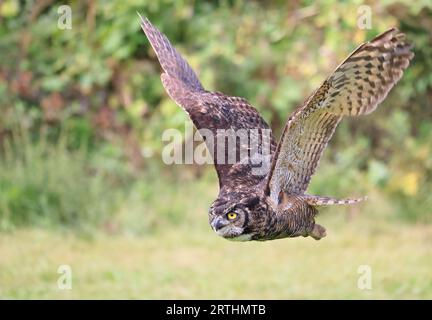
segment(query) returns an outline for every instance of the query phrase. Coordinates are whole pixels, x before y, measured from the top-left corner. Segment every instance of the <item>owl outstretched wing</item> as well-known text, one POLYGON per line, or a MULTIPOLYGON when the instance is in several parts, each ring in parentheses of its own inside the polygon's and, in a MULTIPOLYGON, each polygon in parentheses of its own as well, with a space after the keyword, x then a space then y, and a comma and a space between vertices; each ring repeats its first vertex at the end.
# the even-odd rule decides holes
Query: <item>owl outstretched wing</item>
POLYGON ((256 183, 257 179, 263 179, 268 172, 268 168, 262 175, 250 176, 250 163, 242 162, 241 155, 247 154, 249 158, 253 158, 252 150, 257 151, 257 154, 264 154, 263 150, 268 150, 269 156, 277 148, 269 126, 260 115, 257 110, 244 99, 239 97, 230 97, 218 92, 209 92, 204 89, 197 76, 188 63, 172 45, 165 35, 150 23, 148 19, 142 17, 138 14, 141 19, 141 26, 155 52, 163 70, 161 77, 162 83, 168 94, 177 104, 185 110, 204 139, 211 155, 218 175, 220 187, 237 184, 241 182, 256 183), (241 141, 238 136, 239 131, 242 135, 247 134, 248 138, 241 141), (203 132, 209 132, 212 136, 205 134, 203 132), (229 141, 234 139, 234 144, 229 141), (253 147, 252 142, 257 142, 253 147))
POLYGON ((304 104, 289 117, 272 161, 271 169, 268 175, 265 191, 277 202, 283 192, 290 194, 303 194, 306 190, 323 152, 343 116, 354 116, 367 114, 375 110, 378 105, 398 81, 414 55, 411 51, 412 46, 407 42, 404 34, 393 28, 376 37, 372 40, 361 45, 343 62, 336 69, 310 97, 306 100, 304 104))

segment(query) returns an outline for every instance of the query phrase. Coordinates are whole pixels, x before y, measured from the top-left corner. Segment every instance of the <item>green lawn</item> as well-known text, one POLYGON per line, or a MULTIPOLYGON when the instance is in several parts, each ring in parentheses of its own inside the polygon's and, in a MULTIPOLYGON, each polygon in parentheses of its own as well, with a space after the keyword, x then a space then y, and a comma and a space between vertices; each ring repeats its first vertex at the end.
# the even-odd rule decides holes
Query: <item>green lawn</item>
POLYGON ((230 242, 216 236, 208 226, 205 215, 193 226, 169 226, 146 236, 108 235, 100 234, 88 239, 69 233, 36 229, 22 230, 0 235, 0 298, 52 298, 59 299, 82 298, 129 298, 140 299, 163 298, 219 298, 223 299, 246 298, 280 299, 309 298, 365 299, 370 298, 432 298, 432 226, 417 226, 379 220, 369 216, 358 216, 348 221, 341 210, 326 211, 318 220, 328 228, 328 237, 318 242, 310 238, 286 239, 262 243, 253 242, 245 243, 230 242), (73 273, 72 290, 58 290, 57 285, 57 267, 64 264, 70 265, 73 273), (372 290, 360 290, 357 286, 359 265, 365 265, 372 267, 372 290))

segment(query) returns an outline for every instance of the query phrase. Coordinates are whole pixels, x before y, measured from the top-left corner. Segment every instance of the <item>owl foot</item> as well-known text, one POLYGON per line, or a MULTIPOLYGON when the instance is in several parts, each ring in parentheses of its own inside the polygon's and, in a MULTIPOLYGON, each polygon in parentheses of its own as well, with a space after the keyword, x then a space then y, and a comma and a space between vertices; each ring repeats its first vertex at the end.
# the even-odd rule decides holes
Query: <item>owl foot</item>
POLYGON ((320 225, 319 224, 315 224, 313 229, 309 235, 316 240, 320 240, 322 238, 326 236, 326 229, 320 225))

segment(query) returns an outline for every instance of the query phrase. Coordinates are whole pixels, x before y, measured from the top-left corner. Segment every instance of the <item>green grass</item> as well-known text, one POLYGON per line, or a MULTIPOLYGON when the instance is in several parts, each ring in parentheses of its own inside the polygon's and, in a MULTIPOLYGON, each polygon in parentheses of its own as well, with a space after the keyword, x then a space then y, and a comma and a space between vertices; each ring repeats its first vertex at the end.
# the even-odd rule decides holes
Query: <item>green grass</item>
MULTIPOLYGON (((71 149, 61 143, 54 146, 42 143, 20 143, 21 148, 7 149, 0 163, 0 298, 53 298, 57 299, 94 298, 159 298, 198 299, 211 298, 232 299, 261 298, 265 299, 332 298, 364 299, 369 298, 432 298, 432 224, 409 223, 396 214, 402 208, 379 187, 362 182, 365 178, 360 171, 354 171, 350 179, 338 179, 338 165, 322 164, 327 169, 315 176, 309 192, 323 194, 345 196, 367 194, 371 200, 361 205, 323 209, 317 220, 327 228, 328 237, 318 242, 309 238, 285 239, 262 243, 236 243, 217 237, 208 225, 207 211, 211 202, 217 195, 216 173, 212 170, 204 170, 201 178, 197 179, 192 171, 180 165, 162 168, 149 160, 142 172, 133 172, 113 149, 99 149, 91 155, 80 149, 71 149), (71 266, 73 274, 73 290, 57 289, 58 267, 65 264, 71 266), (369 265, 372 269, 372 290, 360 290, 357 286, 360 265, 369 265)), ((423 216, 430 216, 429 206, 419 202, 417 210, 424 208, 423 216)))
POLYGON ((243 243, 230 242, 216 236, 207 224, 205 213, 196 213, 197 222, 192 225, 167 226, 147 236, 129 236, 124 234, 113 236, 99 233, 90 239, 83 239, 75 234, 33 229, 15 231, 7 234, 0 234, 0 298, 49 298, 60 299, 83 298, 120 298, 149 299, 153 298, 192 299, 218 298, 222 299, 249 298, 277 299, 324 298, 349 299, 432 298, 432 226, 408 225, 373 218, 369 214, 359 215, 347 221, 344 210, 326 211, 319 220, 328 228, 328 237, 318 242, 308 238, 287 239, 260 243, 255 242, 243 243), (58 290, 57 285, 57 267, 63 264, 71 265, 73 275, 73 286, 71 290, 58 290), (359 266, 365 264, 372 268, 372 290, 360 290, 357 286, 359 266))
POLYGON ((59 225, 78 228, 83 230, 91 226, 97 225, 109 218, 120 192, 120 188, 116 189, 110 178, 116 177, 105 168, 92 166, 91 159, 85 149, 70 150, 65 137, 60 137, 58 143, 50 144, 46 138, 31 142, 28 133, 14 132, 13 141, 7 140, 2 149, 0 161, 0 230, 8 230, 18 226, 28 225, 49 227, 59 225))

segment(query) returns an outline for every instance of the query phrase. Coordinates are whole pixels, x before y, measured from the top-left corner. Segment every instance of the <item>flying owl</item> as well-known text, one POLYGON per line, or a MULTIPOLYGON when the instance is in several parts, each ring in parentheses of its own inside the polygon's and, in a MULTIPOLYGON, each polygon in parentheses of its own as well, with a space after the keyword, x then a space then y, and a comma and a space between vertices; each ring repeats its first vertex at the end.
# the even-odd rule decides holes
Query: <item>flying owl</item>
POLYGON ((326 235, 326 229, 314 221, 318 211, 317 207, 322 206, 359 203, 365 198, 337 199, 331 197, 311 195, 305 193, 323 152, 343 116, 356 116, 368 114, 374 111, 401 77, 414 55, 404 34, 394 28, 361 45, 344 60, 335 70, 305 101, 288 119, 279 142, 275 142, 269 126, 254 107, 243 98, 230 96, 204 89, 195 72, 165 36, 146 19, 140 16, 142 28, 155 52, 163 70, 161 77, 162 83, 171 99, 185 110, 198 130, 204 129, 213 133, 213 138, 204 139, 207 147, 211 152, 219 181, 219 195, 209 209, 209 224, 218 235, 231 240, 244 241, 255 240, 262 241, 289 237, 308 236, 318 240, 326 235), (234 132, 242 130, 250 133, 249 138, 255 142, 256 147, 237 141, 230 145, 226 139, 217 139, 220 134, 227 131, 234 132), (228 154, 234 154, 239 161, 227 161, 228 154), (226 147, 224 152, 214 152, 215 147, 226 147), (262 170, 256 170, 256 163, 261 163, 262 170), (248 157, 237 158, 244 151, 248 157))

